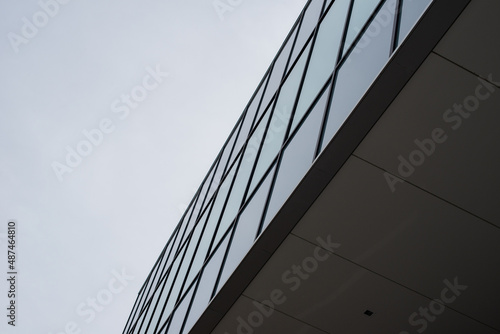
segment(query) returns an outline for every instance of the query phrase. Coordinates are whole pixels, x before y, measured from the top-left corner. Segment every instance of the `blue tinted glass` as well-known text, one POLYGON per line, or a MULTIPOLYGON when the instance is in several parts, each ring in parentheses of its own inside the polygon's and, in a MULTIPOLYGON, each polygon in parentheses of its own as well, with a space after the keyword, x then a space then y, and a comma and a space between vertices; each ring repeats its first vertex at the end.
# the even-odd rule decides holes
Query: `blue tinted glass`
POLYGON ((322 88, 334 70, 336 63, 346 19, 350 0, 336 0, 324 18, 319 28, 311 58, 307 71, 305 80, 300 94, 300 98, 295 113, 292 129, 293 130, 322 88))
POLYGON ((341 67, 335 84, 334 93, 329 113, 322 146, 323 149, 328 143, 349 115, 373 81, 385 65, 390 55, 393 27, 394 14, 389 18, 391 5, 386 2, 369 26, 355 47, 341 67), (380 24, 388 19, 388 23, 380 24))
POLYGON ((308 39, 311 35, 314 29, 318 23, 319 19, 323 6, 324 0, 312 0, 306 9, 302 19, 294 48, 290 61, 291 65, 297 58, 300 52, 306 44, 308 39))
POLYGON ((279 94, 278 101, 275 107, 271 120, 259 158, 250 188, 250 192, 252 191, 270 165, 282 146, 293 106, 297 95, 297 91, 301 80, 308 53, 304 52, 301 57, 286 80, 279 94))
POLYGON ((219 273, 224 255, 228 244, 229 237, 226 237, 220 246, 216 250, 205 266, 202 273, 201 280, 195 293, 193 303, 187 319, 186 321, 185 332, 189 331, 203 313, 211 299, 211 295, 215 285, 217 277, 219 273))
POLYGON ((399 33, 398 44, 399 44, 404 40, 415 24, 422 15, 432 0, 421 0, 417 1, 413 0, 403 0, 402 3, 401 20, 399 29, 399 33))
POLYGON ((228 278, 233 272, 250 249, 255 240, 268 194, 271 181, 274 174, 274 170, 273 168, 264 181, 257 190, 252 198, 242 212, 238 220, 231 245, 218 285, 217 291, 221 288, 228 278))
POLYGON ((354 40, 358 35, 363 28, 381 0, 355 0, 354 3, 345 42, 344 49, 344 54, 351 45, 354 40))
MULTIPOLYGON (((285 149, 271 197, 264 222, 263 230, 267 226, 289 196, 310 167, 314 159, 319 136, 320 129, 327 101, 328 94, 324 93, 298 130, 285 149)), ((327 93, 330 90, 326 89, 327 93)))

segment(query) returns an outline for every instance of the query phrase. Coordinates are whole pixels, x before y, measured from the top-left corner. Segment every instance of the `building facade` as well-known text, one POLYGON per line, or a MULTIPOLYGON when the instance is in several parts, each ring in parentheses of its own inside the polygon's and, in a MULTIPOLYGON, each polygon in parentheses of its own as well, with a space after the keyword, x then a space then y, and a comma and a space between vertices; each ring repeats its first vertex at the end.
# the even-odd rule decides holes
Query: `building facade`
POLYGON ((500 0, 310 0, 304 8, 231 133, 141 289, 124 330, 124 334, 163 333, 415 333, 500 333, 496 304, 499 299, 500 212, 497 208, 500 187, 497 121, 500 104, 500 53, 498 44, 500 0))

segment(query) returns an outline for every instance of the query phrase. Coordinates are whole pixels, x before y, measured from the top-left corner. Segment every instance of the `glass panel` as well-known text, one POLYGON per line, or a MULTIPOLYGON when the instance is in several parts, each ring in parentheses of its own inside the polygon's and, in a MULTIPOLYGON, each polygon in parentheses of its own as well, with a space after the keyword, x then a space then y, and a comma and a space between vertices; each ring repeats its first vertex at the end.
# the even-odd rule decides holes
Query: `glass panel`
MULTIPOLYGON (((164 289, 155 313, 155 320, 149 329, 154 328, 156 332, 159 327, 168 317, 171 313, 177 299, 178 291, 184 278, 190 258, 192 255, 196 242, 196 240, 192 238, 189 242, 190 243, 185 245, 183 250, 176 260, 176 263, 180 259, 180 264, 176 265, 177 269, 175 272, 173 267, 170 273, 164 289)), ((198 226, 195 230, 194 238, 199 237, 199 230, 198 226)))
POLYGON ((213 206, 208 219, 206 231, 204 234, 209 233, 211 239, 214 233, 225 203, 228 196, 229 192, 234 176, 234 171, 237 166, 237 163, 233 165, 233 166, 227 175, 220 187, 217 193, 216 199, 213 206))
POLYGON ((229 168, 228 164, 230 160, 230 155, 232 151, 236 137, 238 133, 240 123, 238 123, 238 126, 236 126, 230 136, 230 139, 228 140, 226 145, 224 149, 224 152, 221 158, 221 163, 223 167, 224 165, 224 170, 225 172, 229 168))
MULTIPOLYGON (((205 260, 207 251, 212 235, 207 234, 213 234, 214 227, 207 226, 203 232, 202 239, 194 257, 186 282, 189 285, 198 272, 202 266, 205 260)), ((199 225, 203 225, 205 222, 208 215, 209 210, 207 210, 204 215, 200 221, 199 225)))
MULTIPOLYGON (((250 132, 254 129, 258 120, 261 116, 266 108, 261 105, 262 96, 269 77, 269 69, 267 73, 266 71, 266 76, 263 80, 261 85, 259 88, 259 90, 256 95, 248 109, 249 121, 252 123, 250 132)), ((245 140, 248 138, 242 138, 245 140)))
POLYGON ((363 28, 381 0, 355 0, 354 3, 350 19, 349 26, 344 47, 343 54, 345 54, 346 50, 350 47, 354 40, 358 35, 363 28))
MULTIPOLYGON (((288 42, 286 51, 287 57, 286 56, 287 61, 289 61, 291 56, 292 50, 292 46, 294 46, 294 44, 296 37, 298 29, 298 23, 296 23, 293 28, 294 29, 293 32, 290 33, 290 36, 288 42)), ((290 69, 290 68, 293 64, 290 62, 288 62, 287 66, 284 71, 284 76, 286 76, 286 75, 290 69)), ((285 48, 284 51, 282 52, 285 52, 285 48)))
POLYGON ((272 109, 272 105, 274 100, 274 96, 278 88, 282 78, 280 76, 279 82, 276 82, 276 80, 273 82, 270 80, 263 97, 260 108, 266 108, 266 110, 272 109))
POLYGON ((181 239, 179 231, 179 228, 177 228, 175 234, 174 232, 174 237, 172 240, 172 248, 164 266, 161 269, 161 274, 160 279, 161 281, 166 274, 166 273, 169 267, 175 259, 175 257, 179 249, 179 246, 181 239))
POLYGON ((220 160, 220 157, 218 157, 218 163, 214 178, 212 182, 211 187, 209 191, 213 193, 214 190, 213 187, 218 187, 220 184, 224 175, 223 174, 224 167, 220 160))
POLYGON ((248 182, 250 171, 249 166, 245 164, 243 168, 239 170, 231 191, 230 196, 226 205, 221 221, 220 221, 215 240, 215 245, 219 242, 230 225, 234 220, 240 208, 243 198, 248 182))
POLYGON ((156 291, 153 298, 146 315, 145 321, 139 333, 142 334, 148 333, 148 330, 154 329, 157 323, 161 313, 161 311, 167 300, 168 296, 168 292, 173 282, 175 274, 179 266, 180 262, 181 256, 177 256, 174 262, 170 271, 167 275, 166 279, 164 279, 156 291))
POLYGON ((193 286, 188 293, 184 297, 180 302, 176 309, 168 326, 169 327, 165 329, 164 333, 181 333, 181 329, 188 310, 188 309, 194 290, 193 286))
POLYGON ((244 120, 234 147, 233 152, 231 159, 230 164, 231 165, 240 151, 244 143, 248 138, 248 137, 253 120, 254 119, 256 110, 254 110, 254 112, 247 111, 245 114, 244 120))
POLYGON ((241 214, 238 220, 229 252, 226 259, 217 288, 217 293, 248 252, 252 246, 256 237, 262 216, 263 211, 269 191, 270 184, 275 171, 274 167, 267 175, 267 176, 241 214))
POLYGON ((428 6, 433 0, 417 0, 419 1, 411 0, 403 0, 401 16, 401 20, 400 24, 399 31, 398 45, 403 41, 416 23, 425 11, 428 6))
POLYGON ((309 4, 306 10, 302 19, 294 49, 290 61, 290 65, 296 60, 298 56, 300 51, 302 50, 308 39, 311 35, 314 29, 318 23, 319 19, 323 6, 324 0, 312 0, 309 4))
POLYGON ((211 241, 214 237, 215 230, 221 213, 222 208, 228 194, 234 174, 236 163, 226 177, 217 194, 216 200, 209 215, 199 246, 194 257, 192 267, 187 279, 189 284, 196 275, 202 266, 207 256, 211 241))
POLYGON ((188 332, 196 322, 205 310, 209 303, 211 296, 222 262, 224 254, 228 244, 229 237, 226 237, 222 243, 209 260, 203 270, 201 278, 194 296, 194 298, 191 309, 189 313, 184 331, 188 332))
POLYGON ((194 211, 195 217, 193 218, 197 219, 202 215, 205 205, 209 202, 211 194, 208 194, 208 191, 211 184, 211 182, 217 166, 218 165, 214 164, 209 172, 206 177, 200 192, 199 199, 195 207, 195 213, 194 211))
POLYGON ((326 0, 325 7, 324 5, 323 16, 325 13, 326 12, 330 9, 329 8, 330 4, 336 0, 326 0))
POLYGON ((191 206, 188 209, 183 219, 183 224, 181 229, 182 233, 181 244, 182 246, 187 238, 188 238, 193 226, 193 219, 189 219, 191 216, 197 200, 199 199, 197 197, 196 200, 193 204, 192 202, 191 206))
POLYGON ((280 79, 277 84, 275 90, 277 89, 282 80, 284 75, 286 72, 286 68, 287 62, 290 56, 291 51, 295 37, 296 33, 296 28, 295 30, 291 32, 289 36, 291 36, 284 42, 286 43, 283 47, 277 59, 276 60, 273 70, 274 73, 280 77, 280 79))
POLYGON ((154 274, 153 277, 152 286, 151 286, 153 289, 156 288, 161 276, 161 272, 163 269, 167 260, 173 244, 173 242, 169 242, 171 243, 168 243, 161 260, 158 266, 157 265, 157 270, 154 274))
POLYGON ((241 164, 239 171, 239 176, 243 181, 246 177, 247 182, 250 181, 250 174, 255 162, 260 145, 263 138, 265 134, 265 129, 269 120, 270 112, 267 112, 263 117, 255 130, 252 134, 248 141, 241 164))
POLYGON ((275 60, 270 78, 262 101, 261 108, 265 108, 268 106, 271 99, 273 97, 281 83, 284 76, 285 70, 286 65, 290 55, 291 48, 293 44, 295 35, 295 30, 291 35, 291 37, 285 43, 282 50, 275 60))
MULTIPOLYGON (((329 113, 322 146, 324 148, 339 129, 373 81, 378 75, 390 56, 393 24, 389 23, 385 27, 378 23, 386 18, 390 4, 386 3, 381 9, 340 69, 338 75, 335 85, 333 98, 329 113)), ((395 20, 393 15, 391 21, 395 20)))
MULTIPOLYGON (((160 279, 167 270, 166 263, 168 259, 170 264, 172 262, 173 254, 170 254, 171 249, 178 234, 176 233, 179 229, 177 227, 167 244, 168 246, 165 253, 159 266, 157 266, 158 270, 154 279, 151 285, 147 287, 146 295, 144 297, 141 303, 139 311, 143 311, 143 308, 148 308, 145 306, 152 297, 155 292, 160 279), (171 255, 169 259, 169 254, 171 255)), ((138 318, 141 312, 137 312, 137 313, 134 317, 134 321, 139 322, 136 318, 138 318)), ((141 324, 136 325, 137 331, 141 324)))
MULTIPOLYGON (((198 224, 195 228, 191 237, 189 241, 189 244, 181 264, 171 293, 170 299, 174 303, 177 299, 181 292, 180 290, 187 275, 191 262, 193 259, 201 235, 203 231, 203 224, 198 224)), ((173 309, 174 304, 170 304, 166 306, 169 313, 171 309, 168 308, 171 305, 173 309)), ((191 284, 188 281, 187 284, 191 284)))
POLYGON ((142 328, 141 326, 143 326, 145 328, 147 326, 147 322, 145 322, 146 314, 147 316, 149 306, 151 302, 147 303, 146 303, 144 311, 140 313, 139 317, 136 323, 132 325, 133 330, 131 331, 135 334, 138 334, 142 328))
MULTIPOLYGON (((321 98, 307 117, 287 146, 283 154, 278 173, 269 204, 264 222, 263 231, 275 215, 309 169, 314 159, 322 121, 328 97, 328 93, 323 93, 321 98)), ((329 92, 328 87, 325 91, 329 92)))
POLYGON ((292 129, 293 130, 320 91, 323 86, 332 73, 335 67, 342 37, 349 5, 350 0, 336 0, 323 20, 319 29, 314 46, 313 52, 308 67, 305 80, 300 94, 300 98, 295 113, 292 129))
POLYGON ((293 106, 297 95, 297 91, 300 83, 307 58, 308 52, 304 52, 283 85, 268 128, 265 139, 254 174, 252 178, 251 186, 249 191, 252 192, 256 185, 261 179, 264 173, 268 168, 278 153, 282 146, 293 106))
POLYGON ((124 332, 124 333, 128 333, 133 325, 136 324, 137 317, 138 317, 142 308, 142 305, 145 298, 145 294, 146 294, 144 289, 142 289, 142 290, 139 297, 137 298, 130 316, 125 327, 124 332))

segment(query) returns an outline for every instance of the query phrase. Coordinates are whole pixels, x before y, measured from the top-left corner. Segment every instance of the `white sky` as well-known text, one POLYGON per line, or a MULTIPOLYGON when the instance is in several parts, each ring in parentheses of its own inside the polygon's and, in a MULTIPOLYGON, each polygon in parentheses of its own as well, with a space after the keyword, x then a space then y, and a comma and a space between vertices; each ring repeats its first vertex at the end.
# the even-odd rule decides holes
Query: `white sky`
MULTIPOLYGON (((8 286, 5 278, 0 279, 0 333, 56 334, 65 333, 121 333, 138 291, 181 215, 181 210, 191 199, 243 109, 307 0, 244 0, 220 19, 211 0, 129 0, 94 2, 73 0, 54 9, 51 17, 40 13, 41 7, 37 0, 14 1, 0 0, 0 81, 0 257, 1 277, 7 277, 7 247, 5 235, 9 218, 18 222, 17 263, 19 271, 16 327, 7 325, 8 286), (83 131, 97 128, 104 119, 109 119, 114 129, 102 138, 71 172, 63 172, 61 183, 53 169, 54 162, 66 165, 67 147, 85 149, 83 131), (144 77, 157 68, 170 74, 158 84, 147 78, 151 91, 128 115, 113 112, 111 105, 124 111, 126 104, 120 101, 122 94, 140 94, 144 77), (98 296, 108 303, 91 319, 87 300, 98 296), (134 278, 122 289, 112 273, 123 271, 134 278), (42 26, 33 32, 25 22, 35 21, 42 26)), ((55 0, 41 0, 49 4, 55 0)))

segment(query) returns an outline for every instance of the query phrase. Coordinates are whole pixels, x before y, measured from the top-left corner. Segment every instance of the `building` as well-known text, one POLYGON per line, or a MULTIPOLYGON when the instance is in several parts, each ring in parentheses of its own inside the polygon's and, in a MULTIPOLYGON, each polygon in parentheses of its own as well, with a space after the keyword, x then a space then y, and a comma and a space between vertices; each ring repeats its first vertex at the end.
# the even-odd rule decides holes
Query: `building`
POLYGON ((500 130, 500 44, 498 44, 500 0, 312 0, 306 5, 228 139, 140 291, 123 333, 458 333, 499 333, 500 269, 500 176, 500 130))

